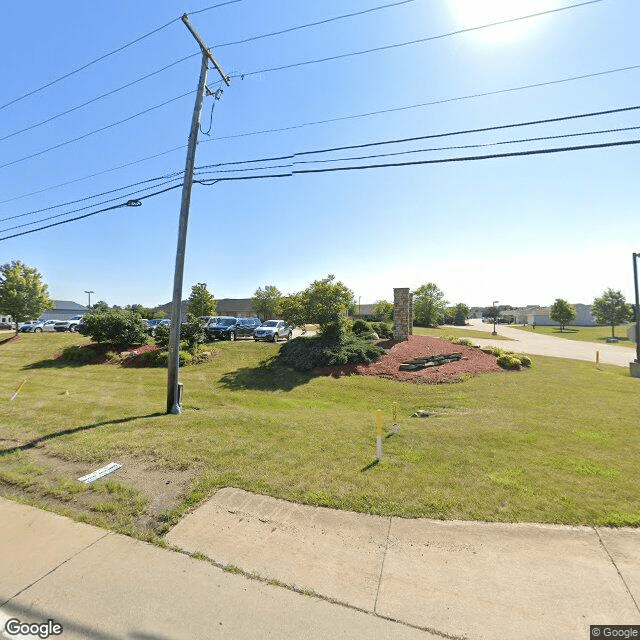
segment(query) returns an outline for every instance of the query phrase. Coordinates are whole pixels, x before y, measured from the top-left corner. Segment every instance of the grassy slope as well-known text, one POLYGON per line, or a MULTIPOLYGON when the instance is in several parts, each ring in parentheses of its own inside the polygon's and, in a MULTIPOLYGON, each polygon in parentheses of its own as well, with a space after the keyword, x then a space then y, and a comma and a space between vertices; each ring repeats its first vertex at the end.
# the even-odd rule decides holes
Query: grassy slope
MULTIPOLYGON (((529 325, 525 326, 517 325, 510 325, 510 327, 525 331, 533 332, 572 340, 585 341, 599 343, 606 343, 607 338, 611 337, 611 327, 575 327, 571 326, 565 327, 565 331, 561 331, 559 326, 538 326, 534 329, 529 325)), ((631 341, 626 337, 630 324, 615 326, 615 337, 619 339, 619 342, 613 344, 629 347, 634 347, 635 343, 631 341)))
MULTIPOLYGON (((293 500, 381 514, 504 521, 531 521, 582 524, 640 525, 640 501, 636 481, 640 439, 636 414, 638 383, 625 368, 605 367, 600 371, 588 363, 537 357, 530 371, 481 375, 460 384, 416 385, 366 377, 314 378, 273 367, 255 370, 255 366, 275 352, 275 345, 248 342, 215 344, 218 355, 206 365, 181 369, 185 389, 184 412, 180 417, 163 415, 166 398, 166 370, 126 369, 109 365, 24 369, 26 364, 50 357, 57 345, 82 342, 83 337, 67 335, 29 335, 0 347, 0 438, 22 441, 44 436, 47 451, 61 458, 95 463, 110 461, 120 453, 140 454, 169 467, 188 467, 199 461, 204 470, 181 508, 206 497, 218 487, 229 485, 293 500), (367 468, 375 457, 374 410, 381 408, 388 429, 393 401, 398 402, 400 431, 385 440, 383 463, 367 468), (426 419, 410 418, 417 409, 428 409, 435 414, 426 419), (7 399, 25 378, 29 378, 14 403, 7 399)), ((0 455, 0 472, 5 471, 0 493, 11 494, 10 472, 18 465, 28 465, 28 454, 0 455)), ((116 503, 106 521, 121 516, 116 503)))
POLYGON ((482 331, 464 327, 457 328, 451 327, 443 327, 433 328, 417 327, 413 326, 413 331, 415 335, 424 335, 441 338, 453 337, 457 338, 462 337, 484 339, 489 339, 510 341, 511 339, 498 335, 494 336, 489 332, 482 331))

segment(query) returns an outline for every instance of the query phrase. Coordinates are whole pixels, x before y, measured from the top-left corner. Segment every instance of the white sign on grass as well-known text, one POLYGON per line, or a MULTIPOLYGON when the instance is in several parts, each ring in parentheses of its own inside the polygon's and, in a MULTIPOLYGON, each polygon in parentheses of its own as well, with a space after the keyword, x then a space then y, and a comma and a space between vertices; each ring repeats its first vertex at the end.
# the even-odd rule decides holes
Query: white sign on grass
POLYGON ((88 484, 111 473, 119 468, 123 465, 113 462, 106 466, 95 471, 87 475, 78 478, 79 481, 88 484))

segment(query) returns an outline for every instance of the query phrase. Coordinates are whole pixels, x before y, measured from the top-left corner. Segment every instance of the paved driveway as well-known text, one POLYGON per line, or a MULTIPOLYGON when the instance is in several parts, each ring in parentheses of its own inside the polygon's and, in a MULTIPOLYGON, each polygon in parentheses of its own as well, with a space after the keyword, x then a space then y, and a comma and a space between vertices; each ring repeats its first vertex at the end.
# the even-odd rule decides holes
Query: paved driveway
POLYGON ((537 355, 544 355, 595 362, 597 352, 601 363, 624 366, 635 360, 636 353, 635 349, 620 346, 578 341, 535 333, 512 328, 504 325, 497 325, 496 330, 499 335, 512 339, 513 341, 494 340, 489 337, 493 329, 493 324, 487 324, 479 320, 473 319, 468 322, 474 330, 487 331, 488 339, 477 339, 473 342, 483 346, 496 346, 516 352, 537 355))

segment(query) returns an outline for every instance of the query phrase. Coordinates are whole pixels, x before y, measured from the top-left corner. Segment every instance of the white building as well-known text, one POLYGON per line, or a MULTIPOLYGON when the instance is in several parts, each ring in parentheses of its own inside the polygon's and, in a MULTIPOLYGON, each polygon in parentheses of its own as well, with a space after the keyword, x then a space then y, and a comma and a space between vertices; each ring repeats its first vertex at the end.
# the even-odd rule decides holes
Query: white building
MULTIPOLYGON (((512 316, 516 324, 523 324, 545 326, 560 326, 560 323, 553 321, 550 317, 551 307, 544 307, 531 306, 504 312, 504 315, 512 316)), ((572 305, 577 311, 576 319, 567 324, 567 326, 596 326, 597 323, 591 314, 591 305, 578 303, 572 305)))

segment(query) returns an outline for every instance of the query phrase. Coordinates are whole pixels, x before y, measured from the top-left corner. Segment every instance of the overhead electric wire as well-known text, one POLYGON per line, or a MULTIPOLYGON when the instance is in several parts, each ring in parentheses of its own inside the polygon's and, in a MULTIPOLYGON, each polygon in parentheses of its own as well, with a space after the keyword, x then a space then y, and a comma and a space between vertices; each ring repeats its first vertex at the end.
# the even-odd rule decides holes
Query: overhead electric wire
MULTIPOLYGON (((636 126, 594 131, 587 131, 564 134, 516 139, 484 143, 424 148, 393 152, 356 156, 309 160, 296 160, 284 165, 272 165, 208 171, 198 170, 196 175, 219 174, 239 172, 261 171, 291 167, 295 165, 331 163, 397 156, 431 152, 482 148, 530 142, 536 142, 593 135, 600 135, 610 133, 619 133, 625 131, 640 130, 640 125, 636 126)), ((225 166, 251 163, 257 161, 239 161, 228 163, 222 163, 209 166, 225 166)), ((300 154, 294 154, 294 156, 282 156, 272 160, 292 158, 300 154)))
MULTIPOLYGON (((298 175, 373 169, 450 163, 535 155, 548 154, 634 145, 640 144, 640 139, 629 140, 585 145, 579 145, 556 148, 550 148, 508 152, 497 154, 489 154, 477 156, 464 156, 427 160, 420 160, 397 163, 386 163, 355 166, 348 166, 313 169, 295 169, 285 173, 254 176, 241 176, 216 178, 213 182, 218 182, 261 179, 292 177, 298 175)), ((208 180, 194 180, 194 183, 202 184, 208 186, 208 180)))
POLYGON ((199 10, 193 11, 188 12, 189 15, 194 15, 198 14, 217 8, 232 4, 234 4, 244 1, 242 0, 228 0, 224 2, 209 6, 199 10))
POLYGON ((195 56, 191 54, 175 61, 166 66, 145 75, 112 90, 95 97, 81 104, 77 105, 34 124, 0 137, 0 141, 8 139, 14 136, 36 128, 48 123, 56 119, 80 109, 104 98, 119 92, 164 71, 195 56))
MULTIPOLYGON (((640 105, 575 114, 554 117, 506 124, 436 133, 410 137, 378 141, 298 152, 293 154, 243 161, 243 163, 272 161, 289 159, 302 155, 310 155, 392 144, 411 142, 422 140, 471 134, 515 128, 560 122, 633 111, 640 109, 640 105)), ((220 165, 215 164, 196 167, 197 170, 212 168, 220 165)))
POLYGON ((215 137, 201 142, 213 142, 219 140, 231 139, 273 133, 277 133, 294 130, 306 127, 362 118, 425 107, 506 93, 558 84, 601 76, 620 72, 640 69, 640 64, 617 68, 554 80, 546 81, 491 91, 435 100, 431 101, 361 113, 308 122, 276 128, 266 129, 215 137))
POLYGON ((0 205, 15 201, 26 197, 39 194, 78 182, 134 165, 143 162, 186 148, 187 145, 180 145, 180 146, 137 160, 106 169, 92 174, 53 185, 34 191, 10 198, 6 200, 0 201, 0 205))
MULTIPOLYGON (((90 209, 112 202, 133 196, 137 196, 151 189, 155 189, 171 183, 177 180, 182 180, 182 177, 168 180, 160 184, 130 192, 123 196, 119 196, 115 198, 109 198, 106 200, 75 209, 36 220, 16 225, 12 227, 7 227, 0 229, 0 233, 5 233, 14 229, 20 229, 44 222, 48 220, 52 220, 90 209)), ((181 182, 176 186, 183 186, 181 182)), ((142 198, 136 198, 137 201, 142 198)), ((164 191, 159 192, 164 194, 164 191)))
POLYGON ((87 201, 137 186, 153 182, 157 182, 163 180, 176 179, 176 176, 181 175, 183 171, 177 171, 170 174, 166 174, 161 176, 144 180, 113 189, 74 200, 65 202, 35 210, 2 218, 0 218, 0 222, 4 222, 9 220, 21 218, 52 210, 58 208, 87 201))
MULTIPOLYGON (((128 206, 126 202, 93 212, 92 212, 67 220, 61 221, 37 228, 3 237, 0 237, 0 241, 32 233, 53 227, 83 219, 108 211, 128 206)), ((182 183, 175 185, 167 188, 144 196, 137 200, 144 200, 167 192, 173 190, 182 186, 182 183)))
MULTIPOLYGON (((391 168, 456 162, 477 161, 491 159, 548 154, 594 149, 598 149, 640 144, 640 139, 586 145, 541 149, 476 156, 469 156, 397 163, 387 163, 357 166, 294 170, 286 173, 255 176, 242 176, 219 178, 211 180, 194 180, 195 184, 210 186, 219 182, 229 181, 283 178, 299 175, 384 168, 391 168)), ((32 233, 56 226, 69 223, 108 211, 127 206, 126 202, 79 216, 8 236, 0 237, 0 241, 32 233)), ((159 195, 182 186, 182 184, 178 184, 147 195, 137 200, 142 200, 159 195)))
POLYGON ((478 30, 502 25, 581 7, 601 2, 604 0, 587 0, 583 2, 547 10, 526 15, 453 31, 443 34, 421 38, 403 42, 335 55, 317 59, 309 60, 235 74, 229 77, 233 78, 243 78, 255 75, 268 73, 321 63, 393 49, 404 47, 453 36, 478 30))
POLYGON ((78 73, 91 66, 119 52, 162 30, 179 20, 179 18, 175 18, 170 21, 135 39, 75 69, 57 78, 6 103, 0 106, 0 110, 18 102, 47 88, 73 75, 78 73))
POLYGON ((417 0, 399 0, 401 1, 386 4, 359 11, 353 12, 296 26, 287 28, 281 30, 224 43, 217 43, 213 46, 217 49, 225 47, 248 43, 262 39, 278 36, 297 31, 334 22, 340 20, 363 15, 388 8, 392 8, 416 1, 417 0))
POLYGON ((91 131, 78 137, 71 139, 15 160, 0 165, 0 169, 11 166, 26 160, 43 155, 48 152, 81 140, 98 133, 122 124, 156 109, 160 108, 196 92, 192 90, 136 113, 123 119, 100 128, 91 131))

